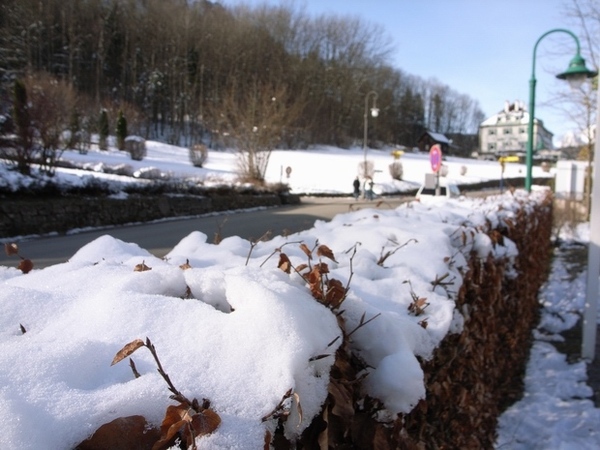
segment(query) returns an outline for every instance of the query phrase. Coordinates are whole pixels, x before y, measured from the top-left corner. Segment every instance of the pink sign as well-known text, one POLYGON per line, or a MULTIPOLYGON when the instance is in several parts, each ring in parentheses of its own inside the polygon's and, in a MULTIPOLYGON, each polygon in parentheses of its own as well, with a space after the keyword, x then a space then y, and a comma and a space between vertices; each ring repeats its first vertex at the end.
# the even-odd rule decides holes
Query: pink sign
POLYGON ((442 156, 441 145, 437 144, 431 147, 429 155, 430 155, 430 162, 433 173, 437 173, 441 167, 442 163, 442 156))

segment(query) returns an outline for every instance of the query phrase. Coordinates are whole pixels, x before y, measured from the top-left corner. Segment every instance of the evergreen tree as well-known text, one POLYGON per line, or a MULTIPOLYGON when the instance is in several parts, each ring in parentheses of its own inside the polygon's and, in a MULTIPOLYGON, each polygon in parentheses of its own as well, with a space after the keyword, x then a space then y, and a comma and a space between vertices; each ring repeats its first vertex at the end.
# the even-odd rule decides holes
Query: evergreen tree
POLYGON ((70 136, 68 144, 69 148, 75 148, 79 146, 80 128, 80 120, 79 115, 77 111, 73 110, 70 116, 69 126, 70 136))
POLYGON ((118 117, 116 125, 116 130, 117 146, 119 150, 125 150, 125 139, 127 136, 127 122, 121 109, 118 114, 118 117))
POLYGON ((99 148, 102 150, 107 150, 108 146, 107 142, 109 134, 109 130, 108 115, 106 110, 102 109, 100 116, 99 123, 99 148))

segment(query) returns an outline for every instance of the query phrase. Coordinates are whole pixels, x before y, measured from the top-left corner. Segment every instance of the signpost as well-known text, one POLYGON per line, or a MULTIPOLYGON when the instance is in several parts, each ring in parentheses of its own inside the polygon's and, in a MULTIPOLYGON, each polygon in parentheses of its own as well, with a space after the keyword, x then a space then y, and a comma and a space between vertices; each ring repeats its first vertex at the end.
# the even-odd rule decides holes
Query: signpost
POLYGON ((501 194, 503 191, 503 183, 504 185, 503 179, 505 168, 505 163, 510 162, 519 162, 519 157, 517 156, 504 156, 497 159, 500 163, 501 167, 500 190, 501 194))
POLYGON ((432 170, 436 175, 436 180, 435 195, 438 196, 440 195, 440 187, 439 178, 440 174, 439 172, 442 165, 442 152, 440 144, 435 144, 430 148, 429 157, 432 170))
POLYGON ((431 167, 433 172, 436 173, 440 170, 442 163, 442 152, 440 144, 434 144, 430 149, 429 155, 431 167))

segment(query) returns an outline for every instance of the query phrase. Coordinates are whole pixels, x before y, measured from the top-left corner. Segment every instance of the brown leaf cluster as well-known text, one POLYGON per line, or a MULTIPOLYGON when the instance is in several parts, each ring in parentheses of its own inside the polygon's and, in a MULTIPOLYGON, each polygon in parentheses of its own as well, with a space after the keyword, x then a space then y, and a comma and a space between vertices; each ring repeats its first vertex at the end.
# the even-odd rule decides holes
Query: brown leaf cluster
POLYGON ((33 262, 29 259, 25 258, 19 254, 19 249, 17 243, 5 243, 4 245, 6 256, 18 256, 21 260, 17 267, 23 274, 27 274, 32 270, 34 266, 33 262))
POLYGON ((181 403, 177 405, 170 405, 167 409, 166 414, 160 427, 161 437, 153 446, 151 450, 165 450, 173 446, 179 438, 186 448, 196 449, 195 438, 211 433, 217 429, 221 422, 220 416, 209 408, 199 408, 198 411, 185 404, 181 403))
MULTIPOLYGON (((306 244, 301 243, 300 248, 307 257, 308 263, 299 265, 295 268, 286 253, 280 252, 278 264, 278 268, 286 273, 290 274, 293 270, 302 276, 308 284, 309 290, 315 299, 332 309, 338 308, 347 296, 347 289, 338 279, 331 279, 327 276, 330 272, 327 263, 321 262, 315 264, 311 264, 313 253, 306 244)), ((333 251, 325 245, 318 245, 316 249, 316 254, 319 258, 324 257, 329 259, 337 263, 333 251)))
POLYGON ((428 302, 427 304, 427 299, 423 297, 422 297, 414 299, 408 306, 408 311, 412 314, 416 316, 419 316, 425 313, 425 309, 429 304, 428 302))
POLYGON ((338 308, 346 297, 347 291, 340 281, 336 279, 330 279, 327 275, 329 272, 329 266, 325 263, 314 264, 312 270, 304 277, 307 279, 311 293, 315 299, 333 309, 338 308))
POLYGON ((151 270, 151 267, 147 266, 145 263, 145 261, 142 261, 144 262, 138 264, 134 267, 134 271, 137 272, 142 272, 151 270))

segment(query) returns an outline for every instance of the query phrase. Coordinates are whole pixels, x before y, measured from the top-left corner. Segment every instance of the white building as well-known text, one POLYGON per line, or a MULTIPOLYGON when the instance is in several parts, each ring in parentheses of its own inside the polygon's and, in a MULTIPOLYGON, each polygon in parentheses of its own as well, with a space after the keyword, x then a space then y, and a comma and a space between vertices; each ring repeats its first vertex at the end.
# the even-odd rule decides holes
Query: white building
MULTIPOLYGON (((507 101, 503 110, 481 123, 479 127, 479 143, 480 155, 485 156, 493 155, 495 157, 508 154, 525 154, 527 146, 529 114, 525 109, 523 102, 517 101, 511 104, 507 101)), ((533 135, 533 146, 534 152, 542 149, 553 150, 552 142, 553 134, 545 128, 542 121, 534 118, 533 135)))

